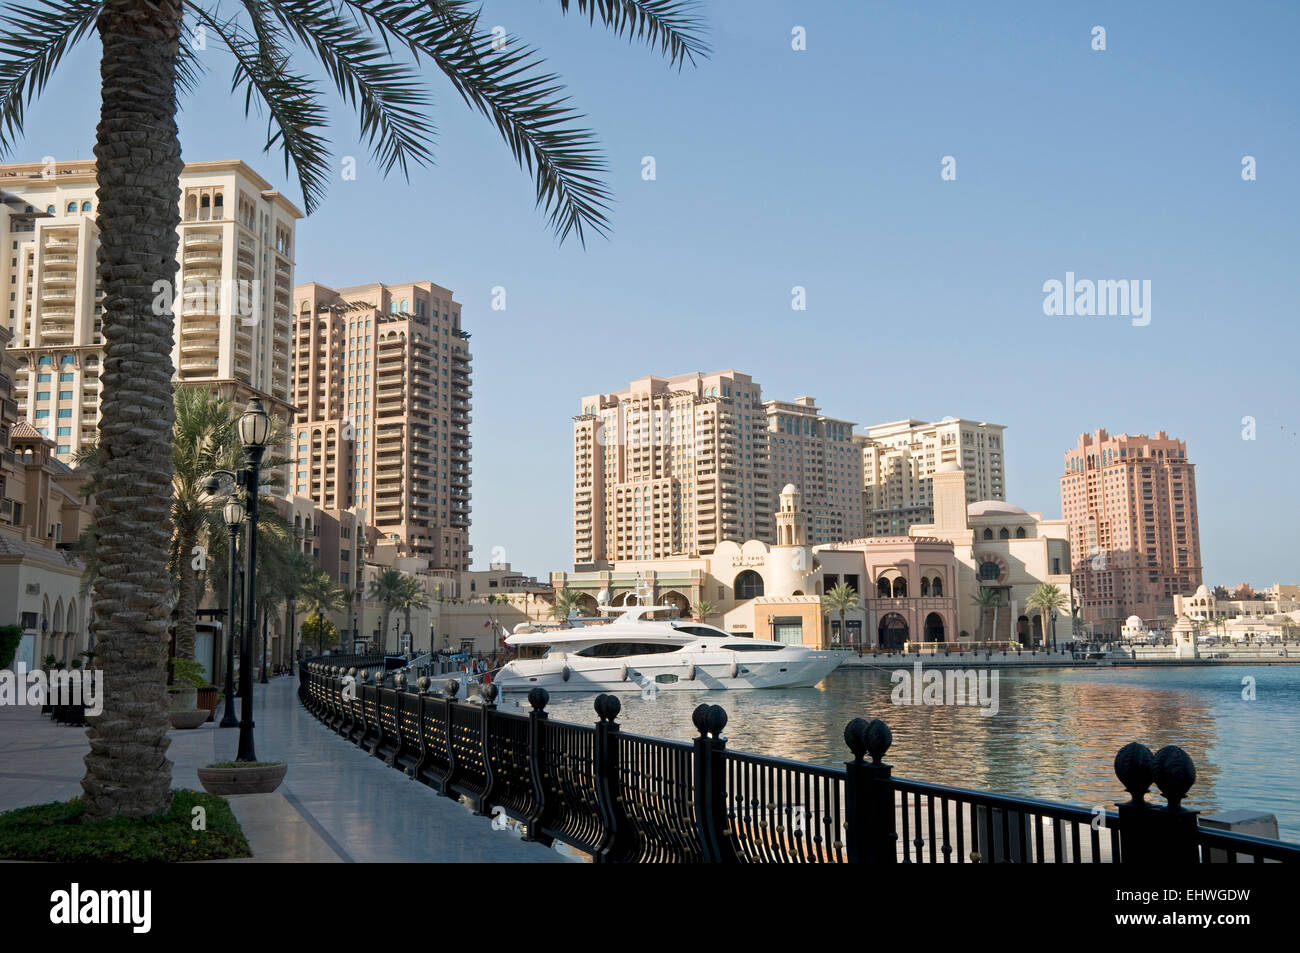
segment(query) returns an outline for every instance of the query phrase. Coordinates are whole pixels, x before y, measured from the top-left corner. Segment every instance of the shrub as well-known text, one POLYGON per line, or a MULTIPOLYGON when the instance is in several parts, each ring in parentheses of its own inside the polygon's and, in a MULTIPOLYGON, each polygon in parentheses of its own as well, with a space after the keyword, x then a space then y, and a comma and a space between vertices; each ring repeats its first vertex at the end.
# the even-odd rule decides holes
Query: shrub
POLYGON ((10 667, 22 637, 22 627, 17 625, 0 626, 0 669, 10 667))

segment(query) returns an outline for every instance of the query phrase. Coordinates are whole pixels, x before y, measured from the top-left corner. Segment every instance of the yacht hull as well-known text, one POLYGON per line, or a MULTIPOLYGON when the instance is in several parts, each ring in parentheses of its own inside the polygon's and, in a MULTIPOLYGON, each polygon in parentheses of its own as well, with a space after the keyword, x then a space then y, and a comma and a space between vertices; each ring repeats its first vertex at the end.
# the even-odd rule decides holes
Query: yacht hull
POLYGON ((840 654, 809 650, 796 658, 757 662, 727 653, 675 654, 671 661, 664 657, 632 657, 624 659, 553 658, 512 661, 499 671, 493 681, 501 691, 527 691, 535 687, 545 688, 549 692, 607 692, 688 691, 797 688, 814 686, 840 664, 840 654))

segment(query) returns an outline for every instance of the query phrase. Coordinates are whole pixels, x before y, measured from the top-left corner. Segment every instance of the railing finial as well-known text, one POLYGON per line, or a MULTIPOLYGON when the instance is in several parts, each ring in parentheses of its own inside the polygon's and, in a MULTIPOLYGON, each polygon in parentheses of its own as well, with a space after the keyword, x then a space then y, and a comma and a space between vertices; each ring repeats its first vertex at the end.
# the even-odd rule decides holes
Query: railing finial
POLYGON ((549 701, 549 692, 545 689, 539 686, 529 691, 527 698, 535 712, 542 712, 549 701))
POLYGON ((711 734, 716 737, 720 736, 728 721, 727 713, 721 706, 701 704, 693 711, 692 717, 693 723, 702 736, 711 734))
POLYGON ((861 763, 867 750, 867 734, 868 722, 860 717, 856 717, 846 724, 844 731, 844 741, 854 755, 855 763, 861 763))
POLYGON ((394 685, 397 690, 402 690, 405 686, 405 674, 399 672, 394 675, 394 685))
POLYGON ((617 697, 611 694, 602 693, 595 698, 594 703, 595 712, 603 722, 613 722, 621 710, 621 703, 617 697))
POLYGON ((498 690, 497 686, 491 683, 487 683, 480 686, 479 694, 485 703, 490 705, 495 701, 498 695, 498 690))
POLYGON ((454 700, 459 690, 460 684, 459 679, 447 679, 444 685, 444 690, 446 695, 449 700, 454 700))
POLYGON ((431 679, 427 676, 422 676, 417 679, 417 688, 422 693, 427 693, 431 683, 431 679))
POLYGON ((1117 753, 1114 762, 1114 771, 1122 786, 1131 795, 1133 804, 1142 804, 1151 784, 1153 775, 1153 755, 1149 748, 1137 742, 1130 742, 1117 753))
POLYGON ((1196 779, 1194 763, 1188 754, 1178 746, 1168 745, 1159 750, 1154 756, 1153 769, 1154 780, 1161 793, 1168 802, 1169 810, 1178 811, 1183 800, 1196 779))

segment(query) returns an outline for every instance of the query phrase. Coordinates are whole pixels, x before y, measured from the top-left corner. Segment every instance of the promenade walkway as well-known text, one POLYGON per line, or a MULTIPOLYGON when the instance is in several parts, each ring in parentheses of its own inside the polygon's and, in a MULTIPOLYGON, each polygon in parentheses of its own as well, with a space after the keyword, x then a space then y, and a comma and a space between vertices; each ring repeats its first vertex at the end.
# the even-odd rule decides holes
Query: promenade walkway
MULTIPOLYGON (((236 813, 261 859, 281 861, 410 862, 570 862, 570 858, 534 843, 525 843, 509 831, 494 830, 491 822, 373 758, 320 725, 297 701, 295 677, 281 677, 256 687, 254 711, 256 752, 259 760, 288 762, 288 774, 276 795, 253 795, 230 799, 236 813)), ((83 729, 54 724, 35 707, 0 707, 0 810, 79 797, 88 743, 83 729)), ((173 763, 173 786, 201 790, 196 773, 198 766, 235 757, 239 730, 218 728, 215 722, 190 731, 172 730, 168 756, 173 763)))

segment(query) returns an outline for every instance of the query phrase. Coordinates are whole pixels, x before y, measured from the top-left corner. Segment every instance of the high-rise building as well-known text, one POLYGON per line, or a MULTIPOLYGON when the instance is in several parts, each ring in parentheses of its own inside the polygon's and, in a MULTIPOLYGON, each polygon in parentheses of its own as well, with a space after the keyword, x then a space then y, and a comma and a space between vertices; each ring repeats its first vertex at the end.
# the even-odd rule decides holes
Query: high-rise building
POLYGON ((574 469, 575 564, 579 569, 632 560, 645 560, 677 554, 706 554, 725 539, 773 539, 773 498, 766 414, 759 385, 748 375, 727 369, 709 374, 695 373, 668 378, 646 377, 634 381, 623 391, 584 397, 581 414, 574 417, 574 469))
POLYGON ((837 542, 859 536, 863 522, 862 497, 862 455, 853 439, 852 429, 855 423, 821 415, 812 397, 803 396, 792 402, 770 401, 765 403, 768 420, 768 440, 771 459, 772 487, 792 484, 801 491, 803 513, 807 522, 807 540, 812 545, 837 542))
MULTIPOLYGON (((175 307, 175 341, 172 357, 177 381, 203 384, 239 402, 259 395, 278 416, 289 414, 290 324, 295 222, 303 214, 247 165, 237 161, 187 163, 180 178, 179 270, 174 288, 159 291, 159 304, 175 307)), ((65 463, 96 437, 103 349, 101 321, 103 292, 97 281, 96 175, 94 162, 0 165, 0 242, 0 281, 10 291, 1 313, 20 366, 14 384, 20 414, 56 443, 56 456, 65 463)))
POLYGON ((1114 436, 1102 430, 1081 435, 1076 446, 1065 453, 1065 471, 1060 480, 1062 516, 1070 525, 1072 584, 1082 601, 1084 616, 1102 633, 1117 635, 1125 619, 1132 614, 1150 622, 1172 613, 1174 595, 1194 592, 1202 582, 1194 467, 1187 459, 1185 443, 1157 430, 1154 436, 1121 434, 1114 436))
POLYGON ((459 306, 450 290, 427 281, 390 285, 375 283, 336 290, 314 283, 298 286, 294 351, 296 415, 289 482, 292 491, 330 510, 360 508, 367 523, 402 555, 427 559, 430 567, 469 570, 471 358, 459 306))
POLYGON ((872 426, 854 437, 862 455, 862 535, 868 537, 907 535, 911 525, 932 523, 934 519, 933 475, 943 463, 956 463, 965 474, 967 502, 1006 499, 1004 425, 948 417, 932 423, 909 419, 872 426))

